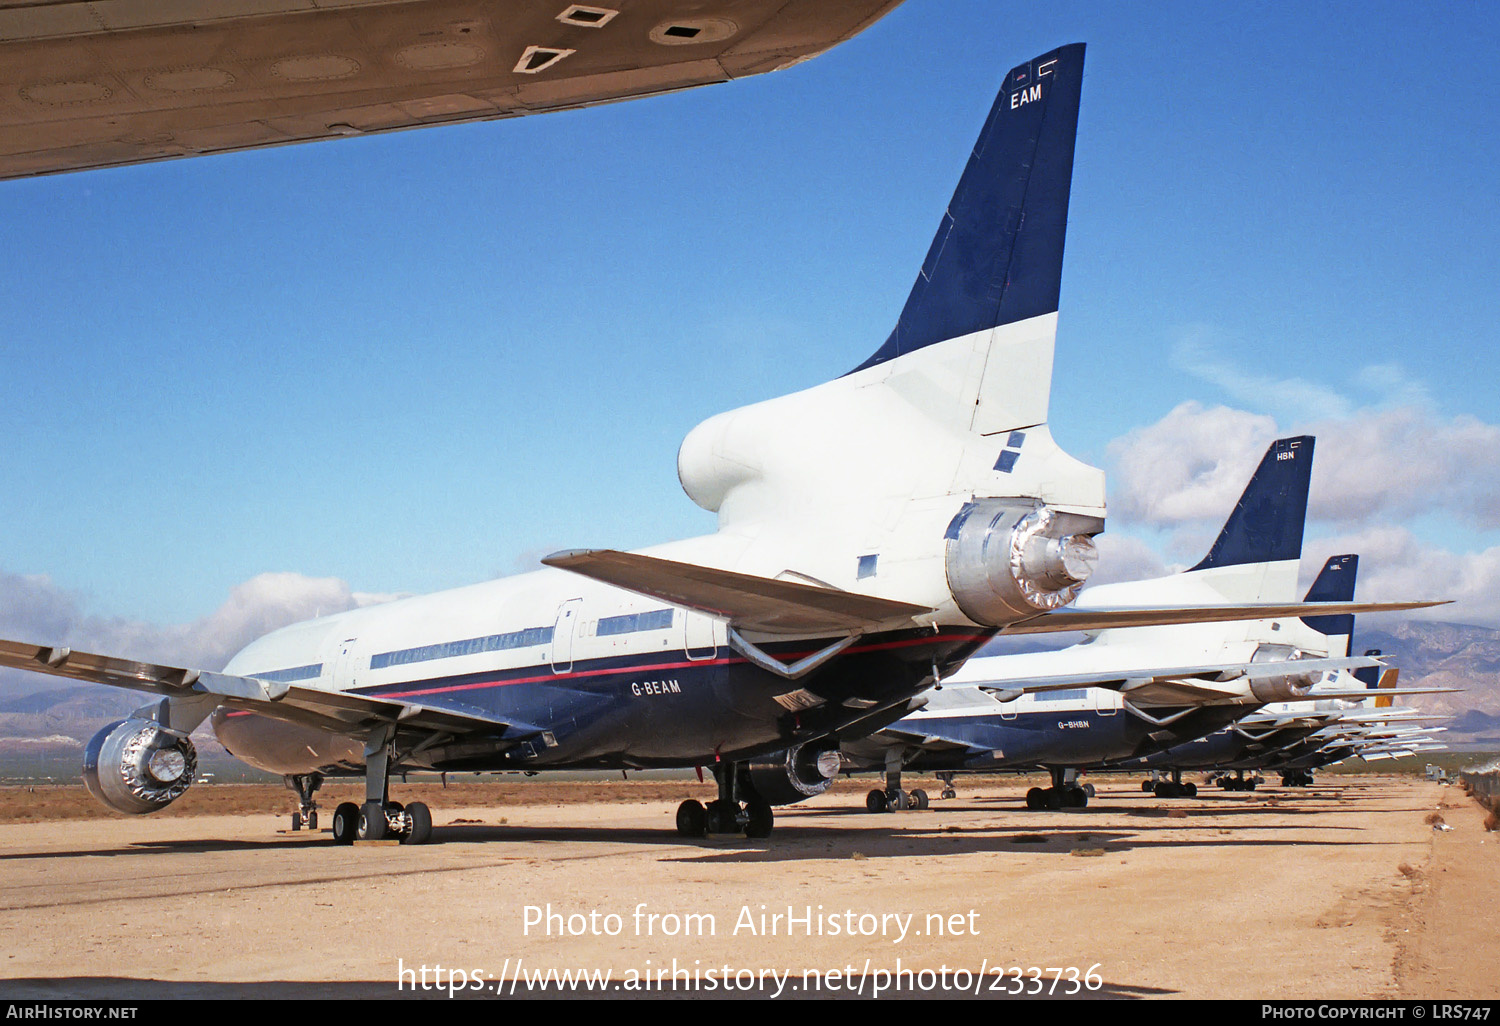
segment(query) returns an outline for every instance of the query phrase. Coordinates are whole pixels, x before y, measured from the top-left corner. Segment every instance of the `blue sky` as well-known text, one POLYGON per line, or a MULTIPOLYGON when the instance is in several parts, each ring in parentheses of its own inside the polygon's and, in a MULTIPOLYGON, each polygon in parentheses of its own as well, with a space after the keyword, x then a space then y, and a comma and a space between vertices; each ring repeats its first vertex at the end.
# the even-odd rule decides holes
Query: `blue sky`
MULTIPOLYGON (((1307 561, 1355 543, 1393 567, 1384 586, 1468 588, 1461 619, 1500 625, 1490 586, 1500 583, 1500 448, 1495 332, 1500 296, 1500 13, 1481 3, 1015 3, 910 0, 859 37, 793 70, 667 97, 559 114, 0 184, 0 480, 0 575, 43 581, 88 617, 180 625, 208 618, 240 584, 270 572, 340 580, 356 593, 420 593, 528 568, 547 550, 581 546, 633 547, 713 530, 675 481, 675 449, 692 425, 717 411, 815 384, 858 364, 888 334, 1001 78, 1013 64, 1068 41, 1089 43, 1050 422, 1065 448, 1109 470, 1116 577, 1193 558, 1272 436, 1317 428, 1323 483, 1307 561)), ((0 614, 9 631, 28 624, 14 608, 0 614)))

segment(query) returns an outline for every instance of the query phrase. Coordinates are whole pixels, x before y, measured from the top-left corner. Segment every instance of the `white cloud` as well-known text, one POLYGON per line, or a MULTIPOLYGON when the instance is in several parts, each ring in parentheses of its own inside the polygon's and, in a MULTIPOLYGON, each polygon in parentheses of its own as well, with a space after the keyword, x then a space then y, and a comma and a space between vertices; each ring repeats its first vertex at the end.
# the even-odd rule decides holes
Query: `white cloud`
POLYGON ((1327 556, 1347 552, 1360 554, 1358 599, 1369 601, 1452 600, 1453 604, 1391 615, 1400 618, 1421 618, 1494 627, 1500 625, 1500 546, 1472 553, 1455 553, 1422 541, 1404 527, 1382 526, 1310 542, 1304 549, 1304 566, 1318 566, 1327 556))
POLYGON ((1308 517, 1313 520, 1351 526, 1440 513, 1482 531, 1500 527, 1500 427, 1467 415, 1445 416, 1428 407, 1412 406, 1361 409, 1348 416, 1280 429, 1271 417, 1220 406, 1207 407, 1192 401, 1181 404, 1155 424, 1133 430, 1109 445, 1111 511, 1125 521, 1157 526, 1176 526, 1195 521, 1218 524, 1227 516, 1271 440, 1279 436, 1307 433, 1317 438, 1308 517))
POLYGON ((1154 548, 1140 539, 1126 534, 1111 534, 1107 532, 1096 539, 1100 555, 1097 572, 1089 579, 1090 586, 1120 582, 1141 580, 1164 576, 1182 568, 1168 565, 1154 548))
POLYGON ((1176 407, 1155 424, 1133 430, 1108 445, 1111 514, 1128 523, 1173 526, 1195 521, 1221 521, 1227 516, 1270 442, 1278 435, 1273 418, 1220 406, 1207 408, 1191 400, 1176 407))
MULTIPOLYGON (((1490 626, 1500 625, 1500 547, 1462 553, 1418 538, 1412 527, 1419 519, 1425 531, 1446 528, 1444 538, 1500 528, 1500 427, 1467 415, 1447 415, 1426 402, 1424 386, 1407 380, 1398 367, 1367 367, 1362 383, 1411 402, 1354 408, 1316 421, 1280 425, 1268 415, 1189 401, 1178 406, 1157 422, 1127 433, 1109 445, 1110 517, 1116 534, 1146 527, 1158 532, 1147 545, 1171 560, 1196 554, 1229 513, 1270 441, 1279 436, 1314 434, 1316 445, 1309 509, 1310 537, 1316 537, 1318 524, 1332 525, 1341 536, 1306 545, 1304 564, 1314 566, 1326 555, 1347 551, 1361 554, 1361 595, 1383 599, 1454 598, 1457 603, 1415 616, 1490 626)), ((1138 551, 1131 558, 1145 565, 1138 551)))
POLYGON ((1279 378, 1243 368, 1219 354, 1215 346, 1215 331, 1207 326, 1200 325, 1187 329, 1172 351, 1171 362, 1178 369, 1218 386, 1233 398, 1250 405, 1295 417, 1303 411, 1316 410, 1335 416, 1346 416, 1351 410, 1351 402, 1338 392, 1300 377, 1279 378))
POLYGON ((1349 418, 1328 419, 1307 428, 1317 438, 1309 516, 1345 525, 1443 512, 1480 529, 1500 528, 1500 427, 1466 415, 1447 417, 1424 405, 1362 410, 1349 418))

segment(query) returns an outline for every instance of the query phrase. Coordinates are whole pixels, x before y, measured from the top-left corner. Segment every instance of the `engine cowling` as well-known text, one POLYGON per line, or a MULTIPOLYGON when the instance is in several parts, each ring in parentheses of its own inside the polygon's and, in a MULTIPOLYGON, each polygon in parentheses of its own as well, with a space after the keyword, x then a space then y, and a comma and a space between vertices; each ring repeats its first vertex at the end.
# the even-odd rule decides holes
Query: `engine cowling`
POLYGON ((188 735, 169 730, 151 720, 129 719, 111 724, 96 734, 85 749, 83 769, 84 783, 91 794, 103 804, 121 813, 144 814, 160 810, 179 798, 194 781, 197 766, 195 749, 188 735))
MULTIPOLYGON (((1321 674, 1312 675, 1290 672, 1281 676, 1252 678, 1249 685, 1251 694, 1264 703, 1291 701, 1303 698, 1320 678, 1321 674)), ((1263 644, 1258 647, 1251 658, 1251 663, 1280 662, 1294 663, 1308 654, 1292 646, 1263 644)))
POLYGON ((749 782, 755 793, 769 805, 791 804, 823 793, 834 780, 841 765, 838 749, 805 743, 753 761, 748 765, 749 782))
POLYGON ((965 504, 947 529, 945 555, 948 584, 958 606, 973 622, 996 627, 1065 606, 1075 598, 1097 563, 1098 554, 1092 536, 1104 529, 1102 518, 1061 512, 1029 500, 1010 498, 981 498, 965 504))

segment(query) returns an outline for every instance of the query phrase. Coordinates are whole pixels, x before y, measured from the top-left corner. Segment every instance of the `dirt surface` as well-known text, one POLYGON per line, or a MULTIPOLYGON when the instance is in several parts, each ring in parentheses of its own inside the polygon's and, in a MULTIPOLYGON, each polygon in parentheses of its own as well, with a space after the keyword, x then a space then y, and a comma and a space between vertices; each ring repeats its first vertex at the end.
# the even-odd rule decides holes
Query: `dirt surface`
MULTIPOLYGON (((788 994, 814 992, 803 972, 850 969, 868 996, 883 971, 959 969, 984 976, 979 997, 1016 989, 1012 966, 1059 994, 1097 980, 1096 996, 1226 998, 1500 998, 1499 835, 1483 831, 1483 811, 1456 789, 1409 778, 1330 778, 1311 788, 1233 793, 1204 788, 1197 800, 1160 800, 1140 792, 1134 780, 1105 780, 1089 809, 1028 813, 1017 781, 959 781, 959 797, 923 811, 873 816, 862 811, 867 782, 845 781, 807 805, 779 810, 772 838, 683 840, 672 829, 678 800, 712 793, 690 781, 396 785, 394 796, 434 807, 434 845, 333 847, 325 829, 335 801, 357 796, 352 787, 320 792, 325 832, 289 832, 290 795, 273 787, 212 786, 194 789, 173 818, 93 818, 81 789, 0 790, 0 997, 412 996, 427 966, 426 982, 523 978, 540 969, 600 971, 626 981, 657 973, 762 972, 788 994)), ((857 985, 841 976, 816 994, 857 985)))

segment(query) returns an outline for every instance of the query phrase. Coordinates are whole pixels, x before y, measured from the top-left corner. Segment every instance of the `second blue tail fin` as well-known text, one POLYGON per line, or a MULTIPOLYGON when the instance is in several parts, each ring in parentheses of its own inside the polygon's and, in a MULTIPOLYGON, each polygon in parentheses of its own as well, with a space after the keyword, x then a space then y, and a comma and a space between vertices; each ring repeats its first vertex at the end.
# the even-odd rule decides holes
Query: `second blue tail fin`
POLYGON ((1277 440, 1270 446, 1206 557, 1191 569, 1195 571, 1224 566, 1294 560, 1300 559, 1308 496, 1314 443, 1310 435, 1277 440))

